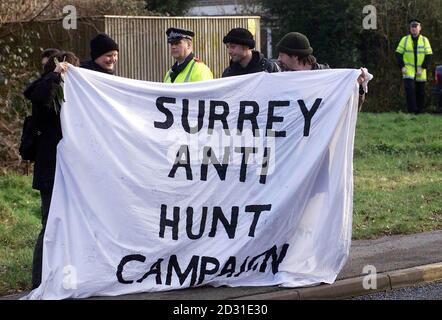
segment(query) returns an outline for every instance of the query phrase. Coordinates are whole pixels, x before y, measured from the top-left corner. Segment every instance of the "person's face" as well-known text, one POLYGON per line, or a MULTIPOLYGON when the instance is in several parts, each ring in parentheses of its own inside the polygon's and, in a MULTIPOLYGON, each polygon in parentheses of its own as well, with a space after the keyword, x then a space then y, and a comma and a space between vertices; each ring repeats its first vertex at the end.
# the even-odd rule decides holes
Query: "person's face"
POLYGON ((233 62, 239 62, 246 57, 249 49, 248 47, 243 45, 231 43, 227 43, 226 46, 228 53, 230 57, 233 62))
POLYGON ((95 59, 95 63, 96 63, 101 67, 106 70, 111 71, 113 71, 116 63, 118 60, 118 52, 117 50, 113 50, 106 53, 102 55, 95 59))
POLYGON ((171 55, 174 57, 173 58, 181 62, 182 61, 192 52, 192 47, 191 42, 183 39, 178 40, 174 41, 170 44, 171 51, 171 55))
POLYGON ((297 56, 291 56, 285 53, 280 52, 278 56, 278 61, 284 71, 296 71, 301 70, 301 64, 300 64, 297 56))
POLYGON ((421 25, 416 23, 412 23, 410 26, 410 33, 414 36, 418 36, 420 33, 421 29, 421 25))

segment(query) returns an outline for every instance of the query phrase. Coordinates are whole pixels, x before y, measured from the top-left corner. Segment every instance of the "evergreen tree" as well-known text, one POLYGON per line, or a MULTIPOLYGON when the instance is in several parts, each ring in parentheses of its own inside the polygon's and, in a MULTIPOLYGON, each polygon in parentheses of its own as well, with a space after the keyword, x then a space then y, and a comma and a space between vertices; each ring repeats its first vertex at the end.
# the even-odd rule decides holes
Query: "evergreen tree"
POLYGON ((194 0, 145 0, 146 6, 144 7, 148 10, 166 15, 177 16, 184 15, 189 8, 193 1, 194 0))

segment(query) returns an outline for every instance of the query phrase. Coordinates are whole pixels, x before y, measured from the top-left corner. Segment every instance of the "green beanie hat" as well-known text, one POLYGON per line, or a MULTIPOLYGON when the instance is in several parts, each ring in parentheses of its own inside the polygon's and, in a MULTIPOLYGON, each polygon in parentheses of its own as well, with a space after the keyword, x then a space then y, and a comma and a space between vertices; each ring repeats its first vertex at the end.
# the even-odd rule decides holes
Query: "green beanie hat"
POLYGON ((283 37, 279 42, 277 46, 278 51, 284 53, 291 55, 303 56, 307 56, 313 53, 313 49, 310 45, 308 38, 304 35, 300 33, 296 32, 290 32, 283 37))

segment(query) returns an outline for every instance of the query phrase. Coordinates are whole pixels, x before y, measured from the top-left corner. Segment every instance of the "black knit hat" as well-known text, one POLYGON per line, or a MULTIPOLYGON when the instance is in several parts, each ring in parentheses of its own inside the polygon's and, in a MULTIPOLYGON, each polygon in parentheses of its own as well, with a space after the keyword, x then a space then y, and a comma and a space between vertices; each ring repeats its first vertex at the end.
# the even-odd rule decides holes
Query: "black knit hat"
POLYGON ((223 38, 223 42, 224 44, 231 43, 243 45, 248 46, 252 50, 255 46, 255 41, 252 34, 249 30, 242 28, 235 28, 231 30, 230 30, 227 35, 223 38))
POLYGON ((304 35, 300 33, 296 32, 290 32, 283 37, 279 42, 277 46, 278 51, 284 53, 291 55, 303 56, 307 56, 313 53, 313 49, 310 45, 308 38, 304 35))
POLYGON ((107 35, 103 33, 100 33, 94 38, 90 41, 90 48, 91 52, 90 52, 92 60, 94 60, 104 54, 110 51, 114 50, 119 51, 119 47, 117 43, 111 38, 107 35))

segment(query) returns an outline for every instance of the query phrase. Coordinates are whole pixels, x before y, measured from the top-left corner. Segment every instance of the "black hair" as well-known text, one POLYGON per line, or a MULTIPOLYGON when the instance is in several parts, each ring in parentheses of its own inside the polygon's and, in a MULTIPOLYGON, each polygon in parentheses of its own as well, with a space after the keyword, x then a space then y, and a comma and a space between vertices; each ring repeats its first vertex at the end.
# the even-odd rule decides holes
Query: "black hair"
POLYGON ((60 50, 55 48, 48 48, 44 50, 41 55, 41 58, 49 58, 51 56, 60 52, 60 50))
POLYGON ((44 72, 46 73, 54 71, 55 67, 56 67, 55 58, 60 62, 64 61, 69 63, 75 66, 79 66, 80 62, 79 63, 79 59, 74 53, 66 51, 61 51, 57 53, 50 56, 47 62, 44 66, 44 72))

